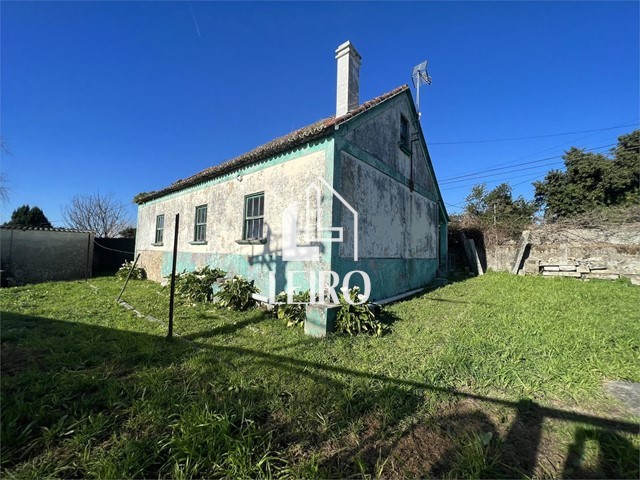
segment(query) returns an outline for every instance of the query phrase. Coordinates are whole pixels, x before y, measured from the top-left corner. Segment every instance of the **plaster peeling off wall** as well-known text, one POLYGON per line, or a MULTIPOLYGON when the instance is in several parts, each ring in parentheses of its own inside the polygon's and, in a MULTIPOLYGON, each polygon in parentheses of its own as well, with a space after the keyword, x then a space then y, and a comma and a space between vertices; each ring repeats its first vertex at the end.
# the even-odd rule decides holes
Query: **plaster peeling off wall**
MULTIPOLYGON (((437 255, 437 223, 438 215, 436 203, 414 192, 410 192, 408 188, 385 174, 345 153, 341 157, 341 182, 339 190, 345 199, 358 213, 358 253, 360 258, 405 259, 435 259, 437 255)), ((344 230, 344 241, 340 245, 340 258, 353 258, 354 248, 353 214, 345 207, 341 207, 341 225, 344 230)))
MULTIPOLYGON (((366 119, 359 125, 344 136, 346 140, 390 167, 399 174, 408 179, 410 175, 410 168, 411 162, 410 155, 399 147, 400 135, 400 121, 401 115, 408 120, 409 130, 409 139, 415 139, 417 133, 414 122, 414 116, 406 95, 401 95, 391 101, 387 108, 366 119)), ((427 165, 427 160, 421 142, 416 141, 412 143, 414 178, 415 184, 435 195, 436 191, 434 180, 427 165)))
MULTIPOLYGON (((270 160, 245 171, 236 172, 220 179, 167 196, 139 207, 136 250, 141 253, 141 263, 148 270, 149 278, 160 280, 159 267, 166 271, 166 265, 158 265, 158 252, 165 254, 172 250, 175 213, 180 213, 179 251, 193 259, 193 266, 198 267, 210 261, 211 253, 233 257, 238 265, 237 270, 243 269, 240 263, 252 261, 273 262, 282 254, 282 213, 292 201, 298 204, 299 244, 307 244, 307 233, 303 227, 307 225, 306 210, 306 191, 311 183, 318 184, 317 175, 326 175, 326 165, 325 148, 310 153, 292 153, 290 159, 285 156, 270 160), (264 231, 267 241, 265 245, 242 245, 237 243, 243 236, 244 196, 264 191, 264 231), (195 206, 208 205, 206 235, 207 245, 194 245, 195 206), (164 243, 160 246, 154 246, 156 215, 165 214, 164 243)), ((332 198, 323 192, 320 207, 320 215, 330 218, 332 198)), ((313 218, 311 224, 315 225, 316 210, 312 209, 313 218)))

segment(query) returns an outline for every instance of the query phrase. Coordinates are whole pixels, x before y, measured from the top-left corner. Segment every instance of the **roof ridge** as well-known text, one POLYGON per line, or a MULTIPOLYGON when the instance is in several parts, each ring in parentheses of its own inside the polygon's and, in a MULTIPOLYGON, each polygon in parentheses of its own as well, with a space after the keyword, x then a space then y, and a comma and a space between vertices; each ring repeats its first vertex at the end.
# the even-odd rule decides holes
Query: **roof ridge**
POLYGON ((245 153, 214 166, 209 167, 185 179, 181 179, 162 189, 150 192, 144 192, 134 196, 134 202, 139 204, 203 182, 244 167, 278 154, 297 146, 326 136, 338 126, 344 123, 399 94, 409 89, 406 84, 365 102, 354 109, 339 117, 332 116, 322 119, 265 143, 245 153))

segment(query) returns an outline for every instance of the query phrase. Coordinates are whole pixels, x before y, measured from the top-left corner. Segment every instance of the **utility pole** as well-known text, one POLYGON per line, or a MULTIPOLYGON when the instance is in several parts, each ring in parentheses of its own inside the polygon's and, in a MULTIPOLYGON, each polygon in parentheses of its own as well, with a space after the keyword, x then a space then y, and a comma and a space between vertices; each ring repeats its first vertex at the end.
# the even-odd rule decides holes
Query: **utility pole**
POLYGON ((493 207, 493 221, 495 227, 496 225, 496 205, 494 202, 493 207))

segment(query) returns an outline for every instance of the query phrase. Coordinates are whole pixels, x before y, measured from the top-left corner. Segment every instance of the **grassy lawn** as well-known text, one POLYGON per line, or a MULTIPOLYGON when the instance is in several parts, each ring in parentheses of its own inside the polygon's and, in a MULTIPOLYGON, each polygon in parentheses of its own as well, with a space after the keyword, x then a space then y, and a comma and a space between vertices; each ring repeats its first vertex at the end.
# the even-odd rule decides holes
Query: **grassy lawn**
MULTIPOLYGON (((49 283, 0 291, 2 314, 2 477, 261 477, 276 476, 324 478, 349 477, 615 477, 638 478, 638 419, 603 393, 602 383, 607 380, 640 381, 640 288, 621 282, 593 282, 491 274, 451 284, 384 310, 385 317, 392 321, 391 332, 382 337, 312 339, 258 310, 243 314, 209 307, 177 306, 175 330, 181 337, 170 342, 164 338, 167 326, 139 318, 113 301, 122 283, 107 277, 84 282, 49 283)), ((132 281, 123 298, 145 314, 166 320, 169 292, 151 281, 132 281)))

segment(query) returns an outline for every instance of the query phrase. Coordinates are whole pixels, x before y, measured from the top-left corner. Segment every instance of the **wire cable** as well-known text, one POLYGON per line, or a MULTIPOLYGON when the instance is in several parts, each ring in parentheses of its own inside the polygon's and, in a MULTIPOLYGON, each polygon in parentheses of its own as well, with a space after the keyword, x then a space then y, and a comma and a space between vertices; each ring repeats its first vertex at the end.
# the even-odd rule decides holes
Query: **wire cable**
MULTIPOLYGON (((492 168, 491 169, 481 170, 467 174, 440 179, 439 183, 446 183, 452 180, 459 179, 486 173, 515 167, 524 165, 528 165, 541 162, 564 157, 561 155, 554 155, 556 156, 547 157, 540 159, 508 165, 508 166, 492 168)), ((586 149, 580 149, 586 152, 592 152, 599 149, 606 148, 610 147, 617 144, 608 144, 603 146, 593 147, 586 149)))
POLYGON ((621 128, 638 125, 638 123, 636 122, 626 124, 597 129, 585 130, 541 135, 517 137, 503 138, 498 139, 476 140, 441 142, 428 142, 428 145, 443 145, 466 144, 488 143, 512 141, 525 140, 541 138, 545 138, 568 135, 572 135, 576 134, 606 131, 621 128))
POLYGON ((97 246, 106 250, 114 251, 116 252, 134 255, 136 253, 134 252, 126 251, 110 248, 100 244, 100 243, 95 240, 95 238, 94 237, 94 242, 97 246))

